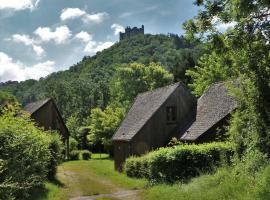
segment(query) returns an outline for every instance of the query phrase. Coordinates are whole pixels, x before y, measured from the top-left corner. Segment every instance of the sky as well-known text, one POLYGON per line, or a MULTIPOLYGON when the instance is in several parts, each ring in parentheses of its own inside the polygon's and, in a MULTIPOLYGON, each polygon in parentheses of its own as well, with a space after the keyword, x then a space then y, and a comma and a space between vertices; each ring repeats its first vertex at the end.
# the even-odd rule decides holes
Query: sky
POLYGON ((193 0, 89 0, 0 0, 0 82, 4 82, 9 80, 18 81, 22 81, 28 79, 37 79, 44 77, 53 72, 66 69, 80 61, 85 56, 91 56, 119 41, 119 32, 124 30, 126 26, 145 26, 145 33, 156 34, 160 34, 175 33, 180 35, 184 33, 182 29, 182 23, 189 19, 193 18, 198 12, 198 8, 193 4, 193 0))

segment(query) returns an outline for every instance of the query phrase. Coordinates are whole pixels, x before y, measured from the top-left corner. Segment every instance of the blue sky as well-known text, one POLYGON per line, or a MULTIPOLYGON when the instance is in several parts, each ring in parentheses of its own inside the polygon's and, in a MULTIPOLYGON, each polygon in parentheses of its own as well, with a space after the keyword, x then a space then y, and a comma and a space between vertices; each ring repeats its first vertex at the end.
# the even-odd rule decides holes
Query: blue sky
POLYGON ((170 33, 183 34, 181 27, 183 22, 191 18, 197 14, 198 8, 194 5, 192 0, 102 0, 0 0, 0 82, 11 80, 16 80, 20 81, 32 78, 37 79, 45 76, 55 71, 64 70, 81 60, 84 55, 94 55, 96 52, 109 47, 114 43, 118 41, 118 34, 125 26, 140 26, 144 24, 146 33, 156 34, 163 33, 165 34, 170 33))

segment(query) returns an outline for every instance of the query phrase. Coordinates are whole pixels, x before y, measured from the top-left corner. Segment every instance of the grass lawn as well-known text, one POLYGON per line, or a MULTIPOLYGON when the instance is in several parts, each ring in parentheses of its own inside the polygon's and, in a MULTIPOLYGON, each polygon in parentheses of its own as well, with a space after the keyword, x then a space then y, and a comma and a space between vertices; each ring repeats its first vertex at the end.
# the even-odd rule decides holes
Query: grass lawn
MULTIPOLYGON (((230 170, 225 168, 219 169, 218 172, 212 175, 202 175, 201 177, 195 178, 186 184, 180 184, 182 183, 171 185, 163 184, 150 187, 146 180, 128 178, 125 174, 121 174, 115 171, 113 160, 110 160, 106 154, 94 154, 91 160, 87 161, 74 161, 66 162, 58 167, 57 181, 53 183, 46 183, 45 188, 36 192, 29 200, 65 200, 73 197, 97 195, 102 194, 112 194, 119 191, 137 189, 142 190, 137 194, 136 199, 151 200, 258 200, 270 200, 270 166, 255 178, 244 176, 234 176, 230 170)), ((96 200, 113 200, 126 199, 105 196, 101 196, 96 200)))
MULTIPOLYGON (((45 189, 36 192, 30 199, 45 200, 63 200, 68 199, 73 197, 84 196, 88 196, 102 194, 110 194, 118 191, 124 189, 142 189, 147 183, 147 181, 140 179, 132 179, 127 177, 123 174, 114 171, 114 165, 113 160, 110 160, 106 154, 93 154, 91 159, 88 161, 79 160, 81 161, 70 161, 64 163, 58 167, 57 178, 57 182, 53 183, 46 183, 45 189)), ((98 198, 101 199, 112 199, 114 198, 98 198)))

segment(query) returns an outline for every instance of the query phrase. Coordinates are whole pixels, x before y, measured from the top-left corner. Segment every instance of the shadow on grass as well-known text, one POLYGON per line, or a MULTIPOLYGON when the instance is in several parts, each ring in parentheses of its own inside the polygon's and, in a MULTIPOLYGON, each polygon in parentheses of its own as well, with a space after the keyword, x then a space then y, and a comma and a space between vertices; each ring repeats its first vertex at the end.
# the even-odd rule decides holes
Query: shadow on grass
POLYGON ((46 200, 48 199, 48 195, 51 189, 51 187, 54 188, 54 187, 57 188, 61 188, 65 186, 62 182, 57 179, 53 179, 55 180, 52 180, 46 183, 49 185, 52 185, 50 186, 46 186, 41 188, 37 188, 32 191, 30 197, 26 200, 46 200))
POLYGON ((64 183, 61 182, 61 181, 56 178, 55 178, 49 182, 57 186, 62 188, 63 187, 65 186, 64 183))

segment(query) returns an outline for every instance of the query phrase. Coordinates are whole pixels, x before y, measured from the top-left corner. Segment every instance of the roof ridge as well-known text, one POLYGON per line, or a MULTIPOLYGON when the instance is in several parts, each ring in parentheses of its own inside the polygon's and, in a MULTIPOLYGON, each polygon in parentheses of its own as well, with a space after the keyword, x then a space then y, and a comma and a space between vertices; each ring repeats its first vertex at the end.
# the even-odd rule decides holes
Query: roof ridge
POLYGON ((143 92, 140 93, 136 96, 143 95, 148 93, 152 93, 165 88, 168 87, 170 87, 174 85, 179 84, 179 85, 183 83, 180 81, 178 82, 172 83, 168 85, 156 88, 156 89, 143 92))
POLYGON ((24 108, 24 110, 30 113, 31 116, 33 114, 40 109, 49 102, 54 100, 50 97, 51 98, 46 98, 42 100, 40 100, 33 102, 27 104, 24 108), (34 105, 37 104, 36 106, 38 106, 33 110, 28 110, 28 108, 30 105, 34 105), (43 104, 40 104, 41 103, 43 104))
POLYGON ((221 81, 210 84, 207 88, 208 89, 205 89, 203 93, 199 98, 198 100, 199 100, 207 94, 210 89, 217 85, 220 85, 231 81, 229 80, 225 81, 221 81))
POLYGON ((202 96, 198 100, 196 118, 192 124, 185 132, 181 137, 181 140, 190 140, 194 141, 200 137, 205 133, 211 129, 215 124, 217 124, 231 113, 235 109, 237 108, 237 102, 231 95, 227 95, 229 87, 226 85, 234 82, 234 80, 225 80, 227 81, 222 81, 211 84, 204 92, 202 96))

